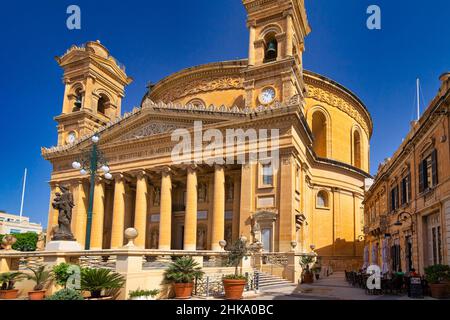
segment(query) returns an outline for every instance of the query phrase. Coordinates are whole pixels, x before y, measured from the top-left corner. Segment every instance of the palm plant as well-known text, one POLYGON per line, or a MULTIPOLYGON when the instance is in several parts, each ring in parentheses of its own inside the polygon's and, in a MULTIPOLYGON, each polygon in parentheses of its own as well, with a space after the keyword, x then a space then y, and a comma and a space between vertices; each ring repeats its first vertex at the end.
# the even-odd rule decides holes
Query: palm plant
POLYGON ((21 272, 8 272, 0 274, 0 281, 1 287, 0 285, 0 290, 13 290, 14 288, 15 282, 18 281, 22 280, 24 278, 24 274, 21 272))
POLYGON ((93 268, 81 268, 81 290, 90 292, 92 298, 97 298, 101 297, 101 293, 103 289, 121 289, 125 281, 122 275, 113 271, 109 269, 99 268, 101 269, 93 268))
POLYGON ((39 266, 36 268, 27 268, 32 271, 33 275, 27 275, 28 280, 32 280, 36 283, 33 290, 36 291, 40 291, 44 289, 48 283, 48 282, 52 280, 52 274, 50 270, 46 270, 46 266, 39 266))
POLYGON ((313 256, 309 255, 305 255, 304 257, 303 255, 299 263, 300 263, 301 267, 302 265, 303 272, 308 273, 310 272, 310 265, 314 263, 315 259, 313 256))
POLYGON ((177 259, 171 263, 165 272, 165 278, 170 281, 177 283, 192 283, 195 278, 201 278, 204 274, 199 265, 199 263, 194 260, 190 257, 182 257, 177 259))

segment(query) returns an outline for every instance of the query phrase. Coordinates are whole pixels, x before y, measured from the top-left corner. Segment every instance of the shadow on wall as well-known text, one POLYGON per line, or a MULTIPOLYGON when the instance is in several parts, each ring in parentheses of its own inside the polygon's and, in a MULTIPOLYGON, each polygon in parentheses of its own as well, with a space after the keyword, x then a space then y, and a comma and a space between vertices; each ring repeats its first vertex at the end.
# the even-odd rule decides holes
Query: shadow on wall
POLYGON ((337 238, 332 245, 321 247, 315 248, 315 252, 321 257, 323 266, 331 266, 334 271, 355 270, 359 270, 362 266, 363 262, 364 242, 362 241, 347 241, 344 239, 337 238))

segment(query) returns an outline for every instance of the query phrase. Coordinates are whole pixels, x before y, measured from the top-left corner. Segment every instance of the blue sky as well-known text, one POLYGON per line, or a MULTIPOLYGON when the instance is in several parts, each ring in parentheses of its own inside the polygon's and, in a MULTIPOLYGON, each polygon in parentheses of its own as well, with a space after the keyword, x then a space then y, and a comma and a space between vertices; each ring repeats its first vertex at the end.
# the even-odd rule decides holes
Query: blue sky
MULTIPOLYGON (((35 221, 46 224, 49 195, 48 183, 52 166, 40 157, 40 147, 56 145, 56 124, 52 118, 60 113, 63 95, 62 72, 53 57, 62 54, 72 45, 99 39, 117 59, 126 65, 128 73, 135 81, 128 87, 122 110, 127 111, 139 104, 149 80, 154 82, 171 73, 186 67, 204 63, 246 57, 248 48, 248 32, 245 26, 245 11, 240 0, 232 0, 112 1, 57 1, 38 1, 10 1, 3 3, 0 13, 0 33, 2 44, 0 59, 2 74, 0 78, 0 133, 2 138, 0 142, 0 165, 3 175, 0 181, 0 209, 15 213, 19 211, 23 170, 27 166, 29 173, 24 212, 35 221), (79 5, 82 13, 82 30, 71 31, 66 28, 66 8, 73 3, 79 5)), ((379 162, 393 153, 407 132, 414 114, 415 78, 421 77, 424 101, 428 103, 435 95, 439 86, 438 75, 450 70, 450 25, 448 21, 450 2, 439 0, 422 1, 416 0, 306 0, 309 18, 313 31, 306 41, 305 65, 308 69, 327 76, 343 84, 359 96, 371 112, 375 126, 371 144, 371 173, 375 173, 379 162), (382 31, 371 31, 366 28, 366 8, 372 4, 380 5, 382 12, 382 31)))

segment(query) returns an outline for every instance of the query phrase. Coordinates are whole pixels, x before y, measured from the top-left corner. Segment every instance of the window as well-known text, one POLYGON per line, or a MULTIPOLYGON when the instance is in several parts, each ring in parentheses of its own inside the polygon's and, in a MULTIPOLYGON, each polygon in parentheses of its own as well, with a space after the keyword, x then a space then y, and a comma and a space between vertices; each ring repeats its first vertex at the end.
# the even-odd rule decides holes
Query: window
POLYGON ((324 114, 319 111, 315 111, 312 116, 312 132, 314 141, 313 142, 313 148, 317 156, 323 158, 327 157, 327 129, 326 118, 324 114))
POLYGON ((322 208, 327 208, 329 207, 328 194, 326 191, 322 190, 323 191, 319 191, 317 195, 317 207, 322 208))
POLYGON ((404 205, 410 202, 411 200, 411 177, 409 172, 402 180, 401 183, 401 205, 404 205))
POLYGON ((269 62, 274 61, 277 59, 278 53, 278 43, 274 36, 271 36, 266 42, 264 62, 269 62))
POLYGON ((396 185, 391 189, 390 196, 390 210, 393 211, 397 210, 399 207, 399 189, 398 185, 396 185))
POLYGON ((419 167, 419 193, 422 193, 432 188, 437 185, 438 181, 437 162, 437 150, 433 150, 431 154, 426 157, 420 162, 419 167))
POLYGON ((82 106, 83 97, 81 91, 81 89, 77 89, 75 92, 75 99, 74 106, 72 111, 75 112, 80 110, 82 106))
POLYGON ((101 95, 98 101, 97 106, 97 112, 102 114, 104 115, 106 111, 107 104, 109 103, 109 99, 104 95, 101 95))
POLYGON ((360 133, 356 130, 354 131, 353 142, 353 161, 354 161, 353 165, 358 168, 361 168, 361 138, 360 133))
POLYGON ((206 107, 206 105, 204 101, 200 99, 196 99, 198 98, 194 99, 193 99, 188 102, 187 105, 191 105, 196 108, 202 108, 206 107))
POLYGON ((263 185, 273 185, 273 169, 271 164, 263 164, 262 167, 262 181, 263 185))
POLYGON ((10 229, 10 234, 19 234, 22 232, 18 229, 10 229))

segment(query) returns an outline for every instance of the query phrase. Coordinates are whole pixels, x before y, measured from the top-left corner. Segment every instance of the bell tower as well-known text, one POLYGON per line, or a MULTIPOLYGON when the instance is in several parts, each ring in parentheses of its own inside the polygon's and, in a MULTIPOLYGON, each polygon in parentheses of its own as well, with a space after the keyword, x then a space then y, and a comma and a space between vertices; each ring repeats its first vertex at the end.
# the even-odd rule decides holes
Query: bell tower
POLYGON ((58 145, 71 143, 81 136, 92 133, 98 128, 115 119, 121 115, 121 104, 125 87, 133 81, 126 75, 125 69, 117 60, 110 56, 109 52, 99 41, 89 42, 82 46, 72 46, 64 55, 55 58, 64 71, 63 81, 65 85, 62 113, 54 119, 58 122, 58 145))
POLYGON ((261 105, 267 105, 276 101, 287 102, 292 96, 299 95, 302 99, 307 91, 303 81, 303 68, 302 55, 304 51, 304 40, 311 30, 308 23, 305 9, 304 0, 242 0, 248 14, 247 25, 250 33, 249 46, 248 68, 244 71, 244 85, 246 92, 246 106, 252 108, 261 105))

